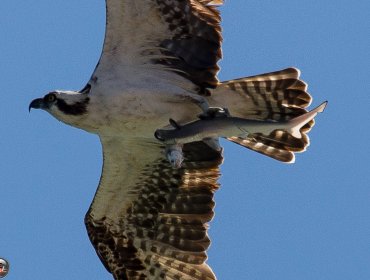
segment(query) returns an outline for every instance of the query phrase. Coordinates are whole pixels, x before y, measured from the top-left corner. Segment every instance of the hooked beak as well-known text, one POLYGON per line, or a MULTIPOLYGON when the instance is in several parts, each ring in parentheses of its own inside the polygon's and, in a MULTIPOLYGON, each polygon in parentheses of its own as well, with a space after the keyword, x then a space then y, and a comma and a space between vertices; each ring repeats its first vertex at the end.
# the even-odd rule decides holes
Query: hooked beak
POLYGON ((31 109, 43 109, 45 108, 45 104, 43 98, 38 98, 36 99, 35 99, 30 103, 29 107, 29 111, 30 113, 31 109))

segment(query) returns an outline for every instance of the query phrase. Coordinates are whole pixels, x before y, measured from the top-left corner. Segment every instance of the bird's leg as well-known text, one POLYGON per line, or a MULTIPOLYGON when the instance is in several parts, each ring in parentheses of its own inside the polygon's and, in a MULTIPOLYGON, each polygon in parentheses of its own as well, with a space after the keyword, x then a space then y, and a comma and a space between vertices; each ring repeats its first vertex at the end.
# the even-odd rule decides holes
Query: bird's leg
MULTIPOLYGON (((227 108, 215 107, 209 107, 209 108, 197 117, 201 120, 207 120, 217 118, 221 118, 230 117, 230 114, 228 109, 227 108)), ((203 142, 213 149, 217 151, 222 151, 222 148, 219 142, 219 138, 212 137, 210 138, 203 139, 203 142)))
MULTIPOLYGON (((197 105, 203 112, 197 116, 199 120, 198 121, 208 120, 218 118, 225 118, 230 116, 229 112, 227 108, 210 107, 207 99, 199 95, 185 95, 181 97, 197 105)), ((167 139, 166 135, 166 130, 158 129, 155 133, 155 137, 159 140, 166 143, 165 149, 165 153, 168 160, 173 168, 180 168, 184 159, 182 150, 183 144, 177 143, 175 139, 167 139)), ((201 140, 213 149, 217 151, 223 150, 219 143, 219 139, 215 137, 208 137, 201 140)), ((182 126, 172 119, 170 119, 170 123, 174 130, 181 130, 182 126)))
POLYGON ((198 118, 202 120, 218 118, 222 118, 229 117, 231 116, 228 109, 227 108, 215 107, 209 107, 208 110, 199 115, 198 114, 198 118))
POLYGON ((180 168, 182 163, 184 159, 182 149, 183 145, 181 144, 167 144, 165 148, 165 153, 168 160, 174 169, 175 168, 180 168))
POLYGON ((198 106, 202 111, 203 112, 207 112, 210 107, 208 102, 206 98, 197 94, 187 94, 181 96, 184 100, 192 103, 198 106))
POLYGON ((198 95, 187 95, 183 97, 189 100, 193 103, 197 105, 202 111, 202 112, 198 117, 198 118, 203 119, 207 119, 219 117, 223 117, 230 116, 229 112, 227 108, 215 107, 210 107, 208 102, 207 99, 202 96, 198 95))

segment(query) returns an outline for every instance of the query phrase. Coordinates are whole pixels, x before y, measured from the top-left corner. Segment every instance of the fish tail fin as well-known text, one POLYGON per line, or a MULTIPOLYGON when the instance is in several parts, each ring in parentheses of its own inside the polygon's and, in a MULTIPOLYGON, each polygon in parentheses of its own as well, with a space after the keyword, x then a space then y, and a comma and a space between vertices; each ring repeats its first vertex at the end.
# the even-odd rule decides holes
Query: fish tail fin
POLYGON ((289 121, 288 120, 289 127, 288 131, 296 138, 302 138, 301 128, 315 118, 317 114, 323 112, 328 103, 329 102, 325 101, 317 107, 310 111, 294 118, 289 121))

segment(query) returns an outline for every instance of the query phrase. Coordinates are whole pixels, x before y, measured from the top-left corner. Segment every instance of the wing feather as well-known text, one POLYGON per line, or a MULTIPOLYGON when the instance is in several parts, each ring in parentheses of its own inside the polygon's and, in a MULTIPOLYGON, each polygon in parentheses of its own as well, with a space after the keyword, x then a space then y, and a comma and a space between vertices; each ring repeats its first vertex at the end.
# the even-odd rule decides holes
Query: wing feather
POLYGON ((221 5, 223 1, 191 0, 182 1, 174 0, 106 0, 106 32, 102 55, 92 78, 92 82, 105 76, 124 69, 138 67, 153 71, 153 75, 165 70, 181 75, 201 87, 215 87, 218 82, 216 76, 219 69, 217 63, 221 56, 221 39, 220 15, 216 5, 221 5))
POLYGON ((88 234, 99 256, 109 272, 113 274, 116 279, 216 279, 211 270, 205 263, 207 258, 206 251, 210 244, 210 240, 207 234, 207 223, 214 217, 214 207, 213 194, 218 189, 219 165, 222 161, 222 157, 220 153, 213 150, 203 143, 199 142, 186 145, 184 149, 185 160, 182 169, 173 169, 162 154, 164 148, 156 144, 127 142, 120 139, 109 139, 102 139, 104 154, 104 166, 101 181, 95 197, 85 219, 88 234))

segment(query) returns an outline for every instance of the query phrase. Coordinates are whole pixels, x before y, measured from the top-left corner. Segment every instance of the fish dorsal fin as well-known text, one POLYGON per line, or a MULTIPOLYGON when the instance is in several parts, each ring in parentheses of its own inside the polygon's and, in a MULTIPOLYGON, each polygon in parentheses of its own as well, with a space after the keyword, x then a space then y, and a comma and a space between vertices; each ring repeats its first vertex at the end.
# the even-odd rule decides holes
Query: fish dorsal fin
POLYGON ((169 119, 169 121, 170 125, 176 129, 181 129, 181 127, 175 120, 171 119, 169 119))

